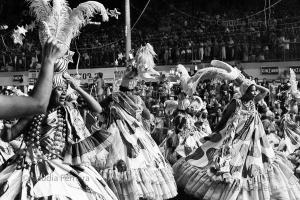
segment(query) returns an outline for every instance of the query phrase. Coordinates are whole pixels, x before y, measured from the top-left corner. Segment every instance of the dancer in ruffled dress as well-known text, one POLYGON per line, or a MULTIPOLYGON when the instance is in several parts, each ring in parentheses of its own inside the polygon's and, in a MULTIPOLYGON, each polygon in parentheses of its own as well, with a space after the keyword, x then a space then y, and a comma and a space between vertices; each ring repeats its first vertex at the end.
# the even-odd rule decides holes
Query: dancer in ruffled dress
POLYGON ((164 142, 161 145, 165 156, 168 161, 173 165, 179 158, 187 156, 196 149, 201 146, 201 138, 202 138, 210 134, 209 132, 210 128, 209 125, 205 124, 205 120, 201 119, 201 114, 205 109, 204 105, 202 101, 199 97, 194 97, 190 100, 186 98, 179 101, 178 106, 178 110, 176 115, 173 120, 174 128, 174 132, 166 138, 164 142), (198 126, 195 126, 197 122, 198 126), (199 121, 198 118, 198 114, 199 116, 199 121))
MULTIPOLYGON (((22 119, 1 137, 7 142, 19 136, 22 132, 24 135, 24 140, 26 148, 7 161, 4 165, 0 173, 0 183, 2 190, 1 199, 41 199, 84 199, 88 200, 93 199, 117 199, 105 182, 95 169, 90 165, 92 158, 96 156, 95 151, 104 149, 109 143, 109 133, 103 131, 90 135, 82 122, 82 118, 71 106, 65 105, 65 98, 68 85, 61 74, 57 74, 54 78, 53 88, 47 114, 42 114, 22 119)), ((82 89, 76 88, 89 101, 94 101, 82 89)))
POLYGON ((173 166, 175 177, 178 187, 184 189, 186 193, 190 194, 197 198, 210 200, 215 199, 225 200, 226 199, 234 200, 243 199, 255 200, 276 199, 288 200, 300 198, 300 185, 285 157, 281 156, 276 156, 266 137, 262 123, 258 113, 255 107, 255 103, 263 98, 268 93, 267 89, 257 85, 252 81, 246 79, 240 74, 237 82, 241 83, 240 89, 242 96, 240 99, 233 99, 224 112, 223 117, 216 131, 206 138, 206 142, 192 154, 187 157, 180 160, 173 166))
POLYGON ((282 130, 281 136, 281 140, 278 147, 278 150, 281 151, 285 152, 286 154, 290 154, 300 147, 300 127, 295 121, 295 116, 297 112, 298 114, 298 102, 294 99, 289 101, 289 109, 287 113, 283 115, 281 122, 281 132, 282 130))
POLYGON ((295 172, 298 177, 300 177, 300 127, 295 121, 295 116, 298 112, 298 103, 300 100, 300 91, 297 90, 298 83, 296 80, 296 76, 295 72, 291 69, 290 70, 290 82, 291 86, 288 92, 288 98, 286 103, 288 104, 288 111, 287 113, 283 115, 281 122, 282 136, 282 138, 279 145, 279 150, 284 152, 289 155, 289 159, 295 164, 295 172))
POLYGON ((98 165, 96 166, 102 176, 120 200, 138 200, 139 198, 156 200, 163 199, 168 199, 177 196, 177 189, 173 175, 172 169, 166 162, 157 145, 143 124, 144 119, 149 120, 149 111, 144 105, 141 97, 134 95, 132 91, 136 85, 136 79, 153 79, 160 74, 153 69, 154 65, 153 57, 155 54, 151 45, 147 44, 138 50, 135 59, 135 64, 129 67, 125 73, 120 87, 120 91, 112 94, 101 102, 107 120, 106 123, 107 131, 113 135, 113 143, 107 149, 106 153, 98 154, 98 165))
POLYGON ((281 139, 278 148, 278 150, 283 152, 288 155, 292 153, 297 149, 300 147, 300 126, 295 122, 295 118, 298 113, 298 103, 300 100, 300 93, 297 88, 298 83, 296 80, 296 76, 295 72, 291 69, 290 70, 290 82, 291 86, 288 92, 288 98, 286 102, 288 106, 288 112, 283 115, 281 121, 280 125, 281 131, 281 135, 280 133, 281 139))
MULTIPOLYGON (((39 31, 40 40, 43 48, 47 47, 47 41, 51 41, 54 36, 55 40, 60 40, 58 44, 60 51, 66 53, 57 55, 52 64, 55 62, 55 70, 57 73, 53 79, 53 88, 49 105, 47 109, 47 113, 28 117, 20 119, 18 123, 9 130, 0 136, 5 141, 10 141, 22 134, 26 148, 18 153, 2 165, 0 172, 0 199, 6 199, 8 200, 19 199, 25 200, 30 199, 54 199, 58 200, 63 199, 94 200, 103 199, 116 200, 116 197, 96 170, 90 164, 92 159, 96 154, 96 150, 101 151, 106 145, 110 144, 109 139, 110 134, 103 131, 91 135, 83 125, 81 118, 73 107, 65 104, 66 93, 68 86, 62 73, 68 69, 68 64, 72 59, 72 52, 69 51, 69 46, 72 38, 78 34, 79 28, 86 24, 89 18, 96 12, 100 12, 107 19, 106 9, 98 2, 88 2, 80 4, 76 9, 69 8, 66 1, 54 0, 50 6, 47 1, 29 0, 31 10, 37 18, 37 22, 41 25, 39 31)), ((84 96, 88 95, 78 88, 78 92, 84 96)))

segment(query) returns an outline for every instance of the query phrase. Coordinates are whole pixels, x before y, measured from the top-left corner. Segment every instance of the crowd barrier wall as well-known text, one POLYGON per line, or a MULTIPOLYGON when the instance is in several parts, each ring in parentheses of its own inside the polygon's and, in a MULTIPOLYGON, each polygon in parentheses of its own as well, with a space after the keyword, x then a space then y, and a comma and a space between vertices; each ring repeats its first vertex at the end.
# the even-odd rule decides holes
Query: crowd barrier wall
MULTIPOLYGON (((300 79, 300 61, 287 61, 285 62, 266 62, 244 63, 238 64, 238 67, 242 67, 247 74, 255 78, 261 79, 265 78, 268 80, 279 80, 283 73, 291 68, 293 68, 300 79)), ((0 86, 21 86, 34 85, 38 76, 38 70, 30 70, 26 72, 0 72, 0 86)), ((81 83, 83 84, 87 83, 91 84, 97 75, 97 73, 103 73, 103 76, 106 82, 111 83, 116 79, 121 79, 125 69, 124 67, 120 67, 116 68, 97 68, 83 69, 79 69, 78 72, 81 76, 81 83)), ((195 63, 197 64, 186 65, 187 70, 194 74, 198 68, 199 69, 209 66, 209 63, 195 63)), ((157 66, 156 70, 164 74, 167 74, 174 70, 176 66, 174 65, 167 65, 163 66, 157 66)), ((69 72, 72 75, 76 75, 77 73, 76 69, 70 69, 69 72)), ((228 64, 233 64, 232 62, 228 64)))

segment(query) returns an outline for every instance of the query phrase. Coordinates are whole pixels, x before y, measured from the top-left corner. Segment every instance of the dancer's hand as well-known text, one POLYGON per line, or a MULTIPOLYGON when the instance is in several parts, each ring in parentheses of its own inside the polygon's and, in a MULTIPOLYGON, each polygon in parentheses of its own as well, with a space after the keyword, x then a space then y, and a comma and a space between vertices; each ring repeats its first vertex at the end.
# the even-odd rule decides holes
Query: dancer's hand
POLYGON ((80 88, 80 81, 75 79, 76 78, 71 77, 68 73, 64 73, 64 75, 63 75, 66 80, 67 80, 70 85, 72 89, 77 90, 80 88))
POLYGON ((63 44, 62 44, 57 40, 52 37, 49 37, 44 46, 43 51, 43 58, 46 59, 51 60, 49 61, 55 62, 57 59, 62 57, 66 52, 66 48, 64 48, 63 44))

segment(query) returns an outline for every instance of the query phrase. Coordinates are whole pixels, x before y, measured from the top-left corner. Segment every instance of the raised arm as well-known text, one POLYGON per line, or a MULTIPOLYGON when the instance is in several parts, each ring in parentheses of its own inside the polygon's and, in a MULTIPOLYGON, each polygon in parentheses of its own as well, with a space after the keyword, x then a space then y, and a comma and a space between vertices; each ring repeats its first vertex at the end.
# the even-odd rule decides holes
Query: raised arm
POLYGON ((84 99, 87 103, 88 107, 92 110, 91 111, 98 113, 101 113, 103 110, 100 104, 89 94, 80 87, 80 86, 73 77, 69 76, 65 76, 65 77, 68 81, 73 89, 77 91, 84 99))
POLYGON ((42 67, 36 84, 32 96, 28 97, 6 96, 0 95, 0 119, 6 119, 17 118, 28 115, 32 115, 40 113, 45 113, 49 102, 49 98, 51 93, 52 87, 52 81, 55 61, 64 54, 58 44, 56 40, 52 38, 49 38, 44 47, 43 50, 42 67))
POLYGON ((257 96, 256 94, 255 100, 254 98, 255 102, 258 102, 266 97, 267 94, 268 96, 269 91, 270 90, 260 85, 255 85, 257 90, 260 92, 257 96))

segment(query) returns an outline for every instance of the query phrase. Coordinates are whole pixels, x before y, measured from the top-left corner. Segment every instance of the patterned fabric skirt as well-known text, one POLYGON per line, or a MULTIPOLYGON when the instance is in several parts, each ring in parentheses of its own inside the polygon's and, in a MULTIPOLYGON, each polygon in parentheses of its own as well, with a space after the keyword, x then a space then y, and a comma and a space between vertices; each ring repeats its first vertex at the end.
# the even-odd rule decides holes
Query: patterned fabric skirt
POLYGON ((205 132, 201 131, 193 131, 192 133, 188 133, 185 135, 176 134, 174 133, 167 137, 160 146, 160 148, 163 154, 170 164, 174 164, 179 158, 188 156, 188 155, 202 145, 201 139, 207 135, 205 132))
POLYGON ((178 187, 183 188, 185 192, 201 199, 212 200, 268 200, 272 199, 281 200, 295 200, 300 199, 300 187, 299 180, 294 175, 293 166, 282 152, 275 152, 269 142, 266 136, 260 119, 257 112, 247 111, 242 110, 230 119, 226 124, 225 128, 206 137, 206 142, 188 157, 183 158, 173 165, 175 177, 178 187))
POLYGON ((176 181, 179 187, 184 189, 186 193, 194 196, 200 199, 211 200, 268 200, 272 199, 281 200, 296 200, 300 199, 300 185, 298 179, 293 175, 294 173, 286 163, 286 161, 278 157, 274 162, 270 168, 269 168, 263 173, 251 178, 247 178, 235 179, 231 182, 226 182, 219 180, 210 173, 208 169, 201 169, 188 163, 183 159, 179 160, 173 167, 176 181))
POLYGON ((300 129, 298 125, 296 123, 292 122, 289 123, 287 122, 286 121, 283 130, 283 136, 284 136, 280 141, 278 148, 279 151, 287 152, 285 153, 288 155, 292 153, 297 149, 300 147, 300 129))
POLYGON ((89 166, 72 166, 64 164, 62 160, 58 159, 52 160, 43 160, 35 164, 28 165, 24 168, 20 169, 15 168, 17 167, 16 162, 6 163, 3 169, 0 173, 0 199, 7 200, 13 200, 18 199, 22 200, 35 199, 44 200, 42 199, 61 200, 117 200, 117 199, 106 183, 95 169, 89 166))
POLYGON ((135 127, 134 132, 129 133, 130 128, 126 125, 129 125, 123 120, 117 120, 117 122, 111 125, 108 130, 114 137, 112 145, 98 154, 98 158, 95 167, 116 195, 119 200, 138 200, 139 198, 156 200, 165 199, 169 199, 177 195, 177 189, 173 174, 173 170, 165 161, 157 145, 148 132, 140 126, 135 127))

